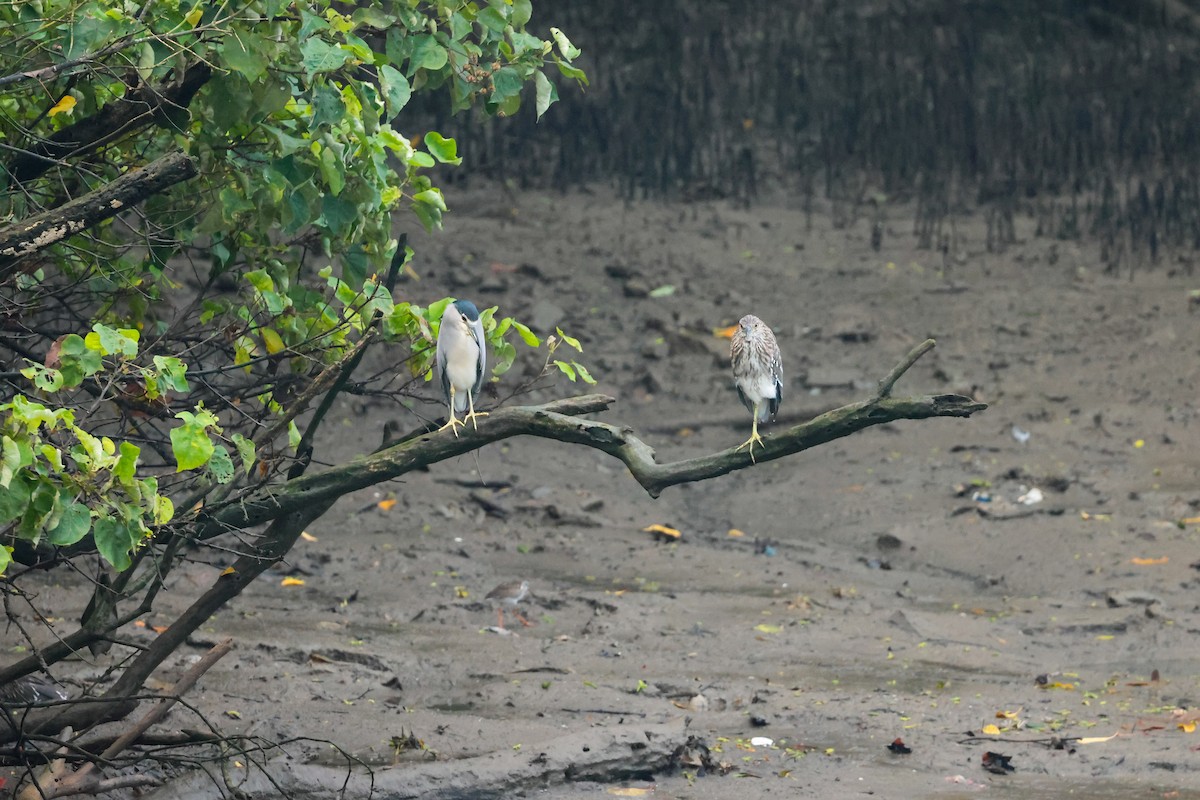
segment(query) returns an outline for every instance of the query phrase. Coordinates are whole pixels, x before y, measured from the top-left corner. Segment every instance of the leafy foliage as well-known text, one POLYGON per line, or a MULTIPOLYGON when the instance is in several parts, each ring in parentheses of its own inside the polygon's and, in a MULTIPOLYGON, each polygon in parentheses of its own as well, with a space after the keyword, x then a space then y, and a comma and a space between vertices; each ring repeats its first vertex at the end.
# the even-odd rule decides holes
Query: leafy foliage
MULTIPOLYGON (((553 27, 544 39, 530 32, 531 0, 385 0, 353 6, 328 0, 255 0, 218 4, 184 0, 139 4, 108 0, 42 0, 0 5, 0 218, 13 224, 0 230, 0 323, 5 328, 4 360, 17 366, 0 389, 0 574, 18 543, 93 549, 118 571, 129 570, 152 533, 186 531, 208 505, 221 506, 287 477, 319 422, 298 421, 373 337, 388 341, 408 363, 408 380, 385 374, 354 385, 355 390, 403 400, 408 388, 428 375, 443 299, 425 307, 392 298, 394 281, 415 256, 394 233, 395 213, 407 210, 426 229, 438 228, 449 204, 432 180, 436 170, 464 162, 456 141, 435 131, 402 131, 402 116, 413 95, 436 92, 454 112, 474 107, 491 116, 511 116, 529 101, 539 118, 559 96, 555 80, 587 81, 572 63, 579 51, 553 27), (180 152, 197 167, 198 178, 146 194, 140 206, 70 227, 73 237, 16 250, 4 245, 26 219, 63 210, 69 200, 101 198, 116 178, 180 152)), ((484 318, 498 376, 514 363, 512 332, 533 348, 541 344, 526 327, 489 309, 484 318)))

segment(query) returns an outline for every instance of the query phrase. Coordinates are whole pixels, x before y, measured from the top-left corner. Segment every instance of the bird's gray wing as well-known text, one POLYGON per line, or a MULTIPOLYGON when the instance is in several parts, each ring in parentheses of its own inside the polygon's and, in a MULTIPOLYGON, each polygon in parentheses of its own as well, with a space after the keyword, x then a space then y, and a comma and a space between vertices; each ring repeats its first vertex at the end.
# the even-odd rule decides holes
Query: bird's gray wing
POLYGON ((475 383, 472 389, 472 395, 477 398, 485 379, 486 371, 486 352, 487 346, 481 318, 477 318, 471 324, 471 331, 477 345, 478 353, 476 379, 475 383))
POLYGON ((782 399, 782 392, 783 388, 782 379, 782 365, 780 355, 777 348, 775 354, 771 360, 771 376, 774 382, 775 394, 773 398, 769 400, 769 411, 772 418, 776 415, 782 399))
POLYGON ((435 354, 435 363, 437 368, 445 402, 449 405, 451 396, 450 387, 450 383, 446 368, 447 360, 448 356, 443 341, 447 323, 446 315, 444 312, 439 328, 435 354))

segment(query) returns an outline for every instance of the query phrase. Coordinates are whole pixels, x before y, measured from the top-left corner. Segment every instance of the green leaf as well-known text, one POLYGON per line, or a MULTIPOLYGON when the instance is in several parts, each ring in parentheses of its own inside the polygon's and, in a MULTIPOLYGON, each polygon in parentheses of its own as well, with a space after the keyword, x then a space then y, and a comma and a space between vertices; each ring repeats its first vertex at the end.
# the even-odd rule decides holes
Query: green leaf
POLYGON ((432 188, 415 194, 413 199, 417 202, 427 204, 436 208, 441 212, 445 212, 448 210, 440 189, 432 188))
POLYGON ((131 565, 130 552, 141 538, 141 529, 130 523, 105 516, 97 519, 93 527, 93 537, 100 555, 119 571, 123 571, 131 565))
POLYGON ((289 445, 294 451, 299 447, 302 437, 300 432, 294 421, 289 421, 288 428, 288 437, 289 445))
POLYGON ((567 362, 557 360, 553 363, 573 382, 575 382, 577 378, 575 369, 567 362))
POLYGON ((7 488, 21 466, 21 453, 16 441, 5 434, 0 442, 0 487, 7 488))
POLYGON ((27 508, 32 492, 32 485, 29 477, 24 474, 17 474, 6 489, 0 493, 0 524, 5 524, 21 516, 27 508))
POLYGON ((493 85, 494 91, 490 99, 493 103, 502 104, 505 100, 519 95, 524 83, 520 73, 510 65, 502 68, 493 75, 493 85))
POLYGON ((156 525, 163 525, 171 521, 174 515, 174 504, 170 499, 164 496, 156 494, 154 498, 153 514, 153 518, 156 525))
POLYGON ((534 73, 534 78, 536 93, 536 116, 539 120, 552 104, 558 100, 557 90, 553 83, 547 78, 542 70, 536 70, 534 73))
POLYGON ((585 367, 577 362, 572 362, 579 375, 580 379, 589 385, 595 385, 597 382, 585 367))
POLYGON ((453 138, 446 138, 436 131, 429 131, 424 138, 425 144, 430 153, 440 162, 455 165, 461 164, 462 160, 457 154, 457 144, 453 138))
POLYGON ((672 285, 663 285, 654 289, 649 292, 649 297, 654 298, 660 298, 669 296, 674 294, 676 290, 676 287, 672 285))
POLYGON ((413 75, 418 69, 439 70, 445 66, 448 60, 447 50, 432 35, 421 34, 412 37, 412 47, 408 75, 413 75))
POLYGON ((228 450, 223 445, 216 445, 207 465, 208 469, 218 484, 226 484, 233 480, 235 469, 228 450))
POLYGON ((208 412, 202 410, 203 415, 197 415, 184 411, 177 414, 176 418, 184 420, 184 424, 171 430, 170 435, 173 453, 177 463, 177 473, 200 467, 206 464, 212 456, 215 448, 207 433, 207 429, 210 424, 215 424, 215 418, 208 412), (208 417, 212 417, 212 423, 207 422, 208 417))
POLYGON ((177 393, 184 394, 190 392, 190 387, 186 379, 187 365, 179 358, 172 356, 157 356, 153 356, 153 362, 159 373, 160 382, 167 388, 177 393))
POLYGON ((3 575, 8 565, 11 563, 12 559, 11 555, 15 548, 4 545, 0 545, 0 575, 3 575))
POLYGON ((307 79, 311 81, 314 75, 339 69, 353 55, 339 45, 331 44, 320 38, 314 36, 306 40, 301 46, 302 65, 305 70, 307 79))
POLYGON ((140 448, 126 441, 122 441, 119 446, 120 455, 113 467, 113 475, 123 486, 132 483, 135 474, 138 458, 140 454, 140 448))
POLYGON ((565 334, 561 328, 556 327, 556 331, 560 339, 565 343, 579 352, 582 352, 582 348, 580 342, 576 339, 565 334))
POLYGON ((231 438, 233 443, 237 450, 245 474, 249 474, 256 460, 256 447, 253 441, 236 432, 231 438))
POLYGON ((411 86, 408 80, 401 72, 390 65, 384 65, 379 68, 379 77, 385 103, 386 112, 389 118, 394 118, 409 102, 411 95, 411 86))
POLYGON ((551 27, 550 30, 551 35, 558 47, 562 57, 568 61, 572 61, 580 55, 581 51, 572 44, 566 35, 558 27, 551 27))
POLYGON ((530 347, 536 348, 540 346, 541 342, 538 336, 531 331, 527 326, 513 319, 511 325, 517 332, 526 345, 530 347))
POLYGON ((61 515, 56 526, 49 531, 47 539, 50 544, 57 546, 67 546, 75 544, 86 536, 91 527, 91 514, 87 506, 72 499, 63 505, 61 515))
POLYGON ((479 12, 476 19, 482 25, 493 32, 499 34, 503 34, 505 28, 508 23, 504 16, 498 8, 494 6, 489 6, 479 12))
POLYGON ((253 83, 265 77, 268 64, 267 54, 269 50, 267 41, 263 37, 244 29, 239 30, 226 36, 217 49, 221 56, 225 67, 244 76, 247 81, 253 83))
POLYGON ((514 29, 520 30, 528 23, 532 15, 532 5, 531 0, 513 0, 510 22, 514 29))

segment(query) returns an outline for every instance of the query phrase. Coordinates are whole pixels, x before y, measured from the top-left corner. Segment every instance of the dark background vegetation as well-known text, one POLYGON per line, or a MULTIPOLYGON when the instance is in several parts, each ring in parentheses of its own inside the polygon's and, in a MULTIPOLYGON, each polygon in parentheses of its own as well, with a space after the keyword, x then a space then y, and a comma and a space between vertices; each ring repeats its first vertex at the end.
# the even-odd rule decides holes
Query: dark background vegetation
POLYGON ((807 207, 820 198, 832 202, 835 223, 844 224, 858 208, 914 200, 916 229, 923 247, 947 247, 944 220, 974 211, 988 216, 988 249, 1000 250, 1012 241, 1014 213, 1036 215, 1039 234, 1067 239, 1098 235, 1108 268, 1161 262, 1167 253, 1191 269, 1189 252, 1200 246, 1200 144, 1197 96, 1199 1, 1139 2, 1135 0, 973 2, 966 0, 755 2, 667 0, 642 4, 543 0, 535 18, 561 26, 585 52, 581 63, 593 80, 582 98, 572 96, 568 112, 489 123, 466 114, 451 118, 432 102, 425 111, 430 125, 458 138, 473 164, 503 179, 566 189, 589 180, 615 180, 626 197, 692 198, 724 196, 750 203, 761 193, 780 190, 807 207))

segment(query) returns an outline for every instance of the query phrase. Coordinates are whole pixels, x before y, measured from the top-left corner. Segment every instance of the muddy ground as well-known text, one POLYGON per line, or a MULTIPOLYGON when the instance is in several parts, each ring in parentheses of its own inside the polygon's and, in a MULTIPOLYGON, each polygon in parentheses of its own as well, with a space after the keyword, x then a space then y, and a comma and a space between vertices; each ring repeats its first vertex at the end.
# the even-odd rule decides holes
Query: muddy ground
MULTIPOLYGON (((631 426, 670 461, 724 449, 746 438, 750 420, 731 389, 726 344, 711 332, 753 311, 776 329, 787 375, 780 423, 795 422, 861 397, 916 343, 931 335, 939 344, 902 379, 896 394, 972 393, 991 407, 973 418, 882 426, 789 459, 648 498, 617 462, 595 451, 538 440, 513 440, 344 500, 312 529, 284 571, 263 577, 159 677, 166 686, 210 643, 232 635, 237 647, 188 698, 223 729, 279 740, 305 736, 332 742, 371 765, 396 796, 429 761, 443 762, 445 792, 470 798, 469 778, 506 796, 569 797, 643 788, 662 798, 795 797, 1200 797, 1199 732, 1187 732, 1200 704, 1197 525, 1181 521, 1200 516, 1197 326, 1187 291, 1200 283, 1180 261, 1117 277, 1104 275, 1094 248, 1034 237, 1032 224, 1017 224, 1019 242, 1002 255, 985 253, 983 221, 963 218, 949 255, 916 250, 909 210, 893 209, 880 252, 871 251, 869 219, 836 231, 823 211, 810 219, 783 200, 743 210, 721 202, 624 204, 598 187, 568 195, 456 190, 443 235, 415 238, 419 278, 397 291, 421 304, 453 293, 546 329, 560 325, 584 344, 583 360, 618 403, 604 418, 631 426), (697 776, 695 767, 610 783, 508 784, 505 775, 576 754, 583 763, 614 734, 643 735, 674 741, 690 733, 702 738, 730 772, 697 776), (502 636, 484 596, 496 583, 527 578, 535 593, 524 609, 534 625, 502 636), (1016 772, 992 775, 980 763, 985 750, 1010 755, 1016 772), (642 529, 657 522, 683 531, 679 542, 662 542, 642 529), (391 739, 411 735, 426 747, 396 754, 391 739), (1046 746, 1055 737, 1110 737, 1109 741, 1046 746), (900 736, 913 753, 894 755, 885 746, 900 736), (1021 505, 1035 487, 1044 499, 1021 505)), ((418 417, 394 406, 355 399, 327 432, 323 458, 333 463, 377 447, 386 420, 411 430, 418 417)), ((345 763, 329 743, 295 742, 275 770, 345 763)), ((538 370, 540 356, 522 348, 517 365, 498 385, 503 397, 538 370)), ((579 391, 561 378, 506 403, 533 403, 579 391)), ((177 588, 193 593, 213 568, 198 564, 178 577, 177 588)), ((367 793, 361 767, 350 784, 353 797, 367 793)), ((440 415, 431 392, 419 415, 440 415)), ((186 782, 154 797, 186 795, 186 782)), ((198 727, 180 711, 172 724, 198 727)))

